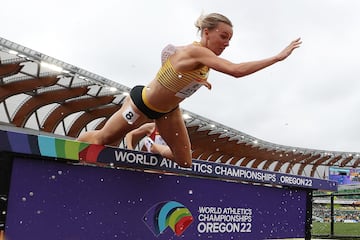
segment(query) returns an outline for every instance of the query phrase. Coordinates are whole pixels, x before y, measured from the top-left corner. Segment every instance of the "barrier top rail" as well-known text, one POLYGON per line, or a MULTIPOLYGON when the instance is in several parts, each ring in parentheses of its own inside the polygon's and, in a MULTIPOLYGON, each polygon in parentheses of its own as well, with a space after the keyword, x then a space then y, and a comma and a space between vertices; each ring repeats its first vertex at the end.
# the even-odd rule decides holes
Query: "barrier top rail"
POLYGON ((303 188, 317 190, 337 191, 337 183, 333 181, 268 171, 261 170, 220 163, 211 162, 199 160, 193 160, 192 168, 182 168, 175 163, 158 155, 107 146, 97 145, 80 142, 69 139, 65 139, 51 136, 27 134, 21 131, 10 131, 0 130, 0 152, 10 152, 14 154, 26 155, 43 158, 48 158, 57 161, 66 161, 77 164, 92 165, 114 168, 126 168, 144 171, 145 170, 150 170, 154 172, 216 179, 224 181, 247 182, 251 183, 275 185, 282 187, 303 188))

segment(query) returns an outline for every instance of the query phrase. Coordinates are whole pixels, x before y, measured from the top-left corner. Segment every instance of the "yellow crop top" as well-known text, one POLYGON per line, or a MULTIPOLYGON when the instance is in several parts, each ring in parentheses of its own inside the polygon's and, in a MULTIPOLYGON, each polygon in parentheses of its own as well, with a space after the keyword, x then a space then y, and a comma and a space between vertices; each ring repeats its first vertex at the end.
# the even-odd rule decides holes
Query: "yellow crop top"
MULTIPOLYGON (((157 81, 166 88, 175 93, 175 96, 182 98, 189 97, 191 95, 202 86, 205 85, 209 89, 211 89, 211 84, 207 80, 209 69, 206 65, 198 69, 186 72, 176 72, 173 67, 170 61, 170 56, 175 52, 175 50, 172 54, 168 54, 166 61, 164 58, 164 62, 156 77, 157 81)), ((174 48, 172 45, 169 46, 174 48)))

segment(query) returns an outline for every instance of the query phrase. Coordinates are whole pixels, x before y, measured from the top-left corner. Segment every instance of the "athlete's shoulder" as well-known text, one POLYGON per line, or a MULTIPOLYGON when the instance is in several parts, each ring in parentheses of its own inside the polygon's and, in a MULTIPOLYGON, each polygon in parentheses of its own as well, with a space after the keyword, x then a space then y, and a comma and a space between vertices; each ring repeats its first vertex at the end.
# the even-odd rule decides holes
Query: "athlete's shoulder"
POLYGON ((206 47, 202 46, 199 44, 194 44, 194 43, 192 44, 187 46, 187 50, 189 54, 193 57, 197 58, 198 57, 211 56, 215 56, 215 55, 211 50, 206 47))

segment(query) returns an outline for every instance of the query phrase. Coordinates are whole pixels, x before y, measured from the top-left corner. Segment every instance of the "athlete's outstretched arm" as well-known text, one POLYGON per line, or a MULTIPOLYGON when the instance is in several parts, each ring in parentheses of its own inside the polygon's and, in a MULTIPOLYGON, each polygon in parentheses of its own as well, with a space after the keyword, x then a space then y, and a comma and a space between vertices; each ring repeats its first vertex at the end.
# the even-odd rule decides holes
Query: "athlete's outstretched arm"
POLYGON ((195 58, 197 58, 199 62, 217 71, 239 78, 256 72, 272 65, 287 58, 296 48, 300 47, 301 43, 302 43, 300 38, 298 38, 293 41, 279 53, 275 56, 259 60, 240 63, 233 63, 225 59, 219 57, 209 50, 204 48, 198 48, 198 50, 195 54, 195 58))

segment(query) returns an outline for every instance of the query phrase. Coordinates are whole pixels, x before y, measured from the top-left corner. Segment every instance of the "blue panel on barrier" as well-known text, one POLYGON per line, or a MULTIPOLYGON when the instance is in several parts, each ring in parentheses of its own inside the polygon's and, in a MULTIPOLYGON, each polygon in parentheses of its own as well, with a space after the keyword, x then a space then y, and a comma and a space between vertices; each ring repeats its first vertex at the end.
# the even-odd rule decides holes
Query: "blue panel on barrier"
POLYGON ((55 146, 55 138, 53 138, 45 136, 38 136, 38 140, 39 146, 42 146, 40 150, 40 153, 42 156, 57 157, 56 150, 53 146, 55 146))
POLYGON ((10 142, 11 150, 14 152, 18 152, 22 153, 31 154, 32 152, 30 148, 29 142, 28 139, 28 135, 23 134, 14 132, 8 132, 8 135, 7 133, 9 144, 10 142))

